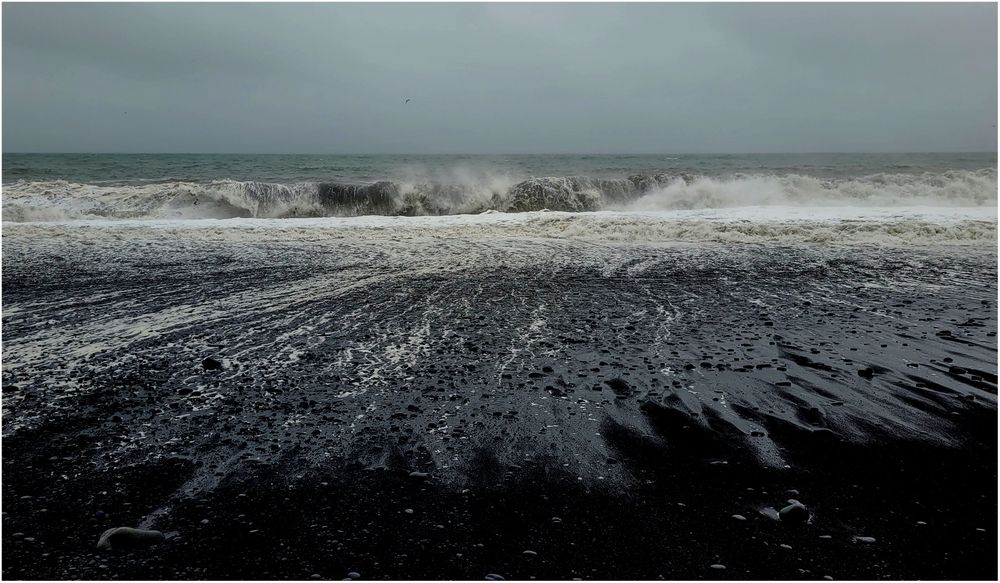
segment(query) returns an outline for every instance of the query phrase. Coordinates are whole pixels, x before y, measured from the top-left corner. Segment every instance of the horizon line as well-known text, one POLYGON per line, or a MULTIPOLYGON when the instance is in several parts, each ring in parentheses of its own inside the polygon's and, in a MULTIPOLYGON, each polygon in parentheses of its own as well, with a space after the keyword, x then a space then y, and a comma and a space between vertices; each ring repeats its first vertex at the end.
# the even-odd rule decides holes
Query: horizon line
POLYGON ((714 152, 534 152, 520 153, 508 152, 486 153, 460 153, 450 152, 428 153, 384 152, 360 152, 354 153, 332 152, 188 152, 175 151, 165 152, 124 152, 100 151, 3 151, 0 155, 181 155, 269 156, 701 156, 724 155, 810 155, 873 154, 880 155, 905 154, 998 154, 998 150, 921 150, 845 151, 808 151, 714 152))

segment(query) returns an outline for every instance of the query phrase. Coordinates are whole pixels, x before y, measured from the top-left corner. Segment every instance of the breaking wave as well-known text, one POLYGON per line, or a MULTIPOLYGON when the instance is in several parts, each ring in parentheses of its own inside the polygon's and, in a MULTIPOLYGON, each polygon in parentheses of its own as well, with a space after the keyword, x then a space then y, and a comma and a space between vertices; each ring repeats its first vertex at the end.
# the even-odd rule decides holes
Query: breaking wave
POLYGON ((606 210, 663 211, 761 206, 960 207, 995 206, 997 202, 997 170, 990 169, 918 174, 880 174, 848 179, 823 179, 806 175, 735 175, 723 178, 677 174, 638 175, 615 179, 576 176, 535 178, 518 181, 502 178, 457 183, 388 181, 360 184, 329 182, 276 183, 224 180, 201 183, 184 181, 123 185, 98 185, 56 181, 19 181, 3 187, 3 220, 19 222, 52 221, 101 218, 140 219, 344 217, 370 215, 407 216, 470 214, 488 211, 525 212, 545 210, 575 212, 606 210))

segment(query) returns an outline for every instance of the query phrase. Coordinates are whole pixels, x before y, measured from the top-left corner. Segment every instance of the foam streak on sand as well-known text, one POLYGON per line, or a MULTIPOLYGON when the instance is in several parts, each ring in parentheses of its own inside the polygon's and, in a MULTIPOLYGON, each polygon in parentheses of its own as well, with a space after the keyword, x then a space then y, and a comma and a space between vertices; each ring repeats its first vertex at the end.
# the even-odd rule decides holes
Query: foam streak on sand
MULTIPOLYGON (((536 237, 555 220, 580 221, 582 217, 540 215, 512 218, 490 215, 477 221, 405 220, 407 228, 388 229, 385 221, 325 220, 298 227, 289 222, 238 224, 225 228, 205 223, 21 225, 4 232, 4 378, 26 389, 4 397, 6 433, 30 426, 75 402, 73 396, 104 390, 101 383, 129 368, 164 367, 157 382, 179 389, 195 381, 203 355, 218 351, 228 366, 217 389, 201 389, 205 395, 237 396, 228 385, 250 383, 279 401, 290 397, 271 389, 304 374, 293 398, 334 394, 337 404, 370 418, 369 406, 387 415, 398 406, 396 395, 442 390, 468 402, 470 388, 506 401, 512 411, 523 410, 522 392, 542 391, 534 399, 572 398, 587 411, 599 410, 606 421, 635 426, 628 399, 642 394, 676 399, 675 406, 726 425, 769 463, 781 463, 777 445, 768 437, 754 438, 773 415, 798 425, 864 438, 873 424, 894 433, 945 442, 953 440, 937 393, 909 385, 939 386, 945 346, 961 338, 965 367, 983 372, 975 383, 951 382, 945 393, 996 404, 983 379, 996 366, 994 341, 976 334, 995 325, 995 256, 990 248, 905 250, 870 247, 679 246, 536 237), (619 376, 632 388, 612 402, 597 388, 619 376), (493 238, 427 237, 456 228, 464 233, 492 229, 493 238), (857 372, 867 366, 880 371, 876 389, 857 372), (921 361, 920 370, 909 370, 903 361, 921 361), (516 238, 495 236, 513 229, 516 238), (978 327, 954 328, 967 320, 978 327), (538 372, 548 362, 555 372, 538 372)), ((189 421, 176 419, 177 411, 189 409, 196 415, 204 408, 184 397, 167 409, 141 407, 134 421, 158 427, 164 414, 172 417, 171 430, 189 421)), ((331 452, 351 443, 321 440, 314 453, 331 452)), ((151 438, 145 434, 120 452, 148 450, 151 438)), ((593 217, 602 225, 615 224, 623 214, 593 217)), ((596 458, 608 445, 598 439, 590 445, 596 458)), ((311 430, 320 418, 293 426, 311 430)), ((671 222, 659 217, 643 217, 655 225, 671 222)), ((561 418, 559 426, 572 429, 574 421, 561 418)))

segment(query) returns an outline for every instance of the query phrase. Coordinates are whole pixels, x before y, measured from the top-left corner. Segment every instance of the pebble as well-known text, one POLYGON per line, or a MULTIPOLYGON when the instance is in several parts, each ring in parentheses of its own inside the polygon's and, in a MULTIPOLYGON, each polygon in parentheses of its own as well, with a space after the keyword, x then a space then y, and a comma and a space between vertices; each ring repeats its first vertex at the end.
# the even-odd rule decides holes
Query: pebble
POLYGON ((528 556, 537 556, 537 552, 530 550, 526 550, 521 554, 528 556))
POLYGON ((783 522, 794 523, 802 523, 807 521, 809 517, 809 512, 803 504, 793 499, 789 499, 789 505, 781 509, 779 513, 780 520, 783 522))
POLYGON ((860 542, 870 544, 875 542, 876 540, 875 538, 866 536, 855 536, 854 539, 855 542, 860 542))
POLYGON ((133 548, 144 547, 154 545, 164 541, 165 537, 162 532, 154 530, 145 530, 126 527, 119 527, 105 530, 100 537, 96 547, 101 550, 105 550, 123 548, 133 548))
POLYGON ((501 575, 495 574, 487 574, 485 578, 486 580, 499 581, 504 581, 505 579, 501 575))
POLYGON ((312 579, 320 579, 322 578, 321 575, 317 574, 311 574, 310 577, 312 579))
POLYGON ((726 566, 722 564, 713 564, 709 566, 711 567, 709 568, 720 570, 725 570, 726 566))
POLYGON ((414 510, 410 508, 408 508, 403 511, 407 514, 413 514, 414 512, 414 510))
POLYGON ((361 578, 361 577, 360 573, 352 571, 347 574, 348 578, 353 580, 357 580, 361 578))
POLYGON ((745 521, 748 519, 744 516, 739 514, 735 514, 731 516, 731 517, 736 520, 741 521, 745 521))
POLYGON ((204 370, 221 370, 223 367, 222 362, 211 357, 207 357, 201 363, 204 370))
POLYGON ((421 472, 416 471, 409 473, 409 477, 417 479, 425 479, 429 477, 429 474, 425 472, 421 472))

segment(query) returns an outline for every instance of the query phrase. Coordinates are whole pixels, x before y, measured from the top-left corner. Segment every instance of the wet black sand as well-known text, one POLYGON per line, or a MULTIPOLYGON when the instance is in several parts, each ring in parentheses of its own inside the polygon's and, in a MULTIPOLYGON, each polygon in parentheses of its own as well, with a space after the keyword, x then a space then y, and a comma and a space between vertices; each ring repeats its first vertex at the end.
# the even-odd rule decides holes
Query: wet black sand
POLYGON ((3 273, 3 576, 10 579, 115 578, 342 578, 354 570, 365 579, 480 579, 493 572, 509 579, 996 578, 996 255, 975 250, 746 246, 619 245, 547 240, 334 241, 289 243, 5 239, 3 273), (101 552, 94 549, 100 532, 115 526, 149 526, 170 534, 169 541, 150 550, 101 552), (786 524, 765 515, 794 497, 810 509, 809 524, 786 524), (207 356, 221 360, 222 370, 204 370, 207 356))

